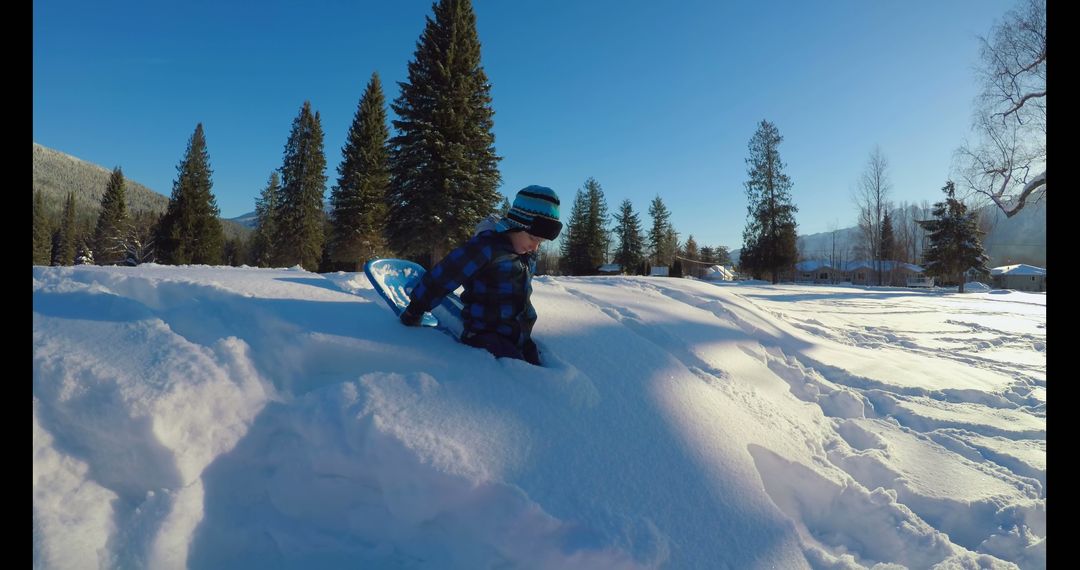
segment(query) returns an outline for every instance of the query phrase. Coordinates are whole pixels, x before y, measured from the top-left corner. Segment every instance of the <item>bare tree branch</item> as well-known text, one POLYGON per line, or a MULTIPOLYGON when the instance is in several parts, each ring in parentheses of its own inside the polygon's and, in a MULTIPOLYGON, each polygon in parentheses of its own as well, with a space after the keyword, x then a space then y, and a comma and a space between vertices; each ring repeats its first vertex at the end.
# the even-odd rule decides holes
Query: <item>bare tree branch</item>
MULTIPOLYGON (((1045 97, 1045 91, 1033 93, 1024 95, 1017 103, 1003 113, 995 114, 995 116, 1000 116, 1003 118, 1018 112, 1029 99, 1045 97)), ((1019 117, 1017 120, 1021 120, 1019 117)))
POLYGON ((1018 9, 1009 11, 992 29, 989 38, 982 38, 980 74, 984 87, 978 99, 973 125, 976 136, 975 143, 966 143, 956 151, 960 179, 972 194, 986 197, 1010 218, 1029 204, 1045 197, 1046 151, 1046 21, 1045 0, 1023 0, 1018 9))

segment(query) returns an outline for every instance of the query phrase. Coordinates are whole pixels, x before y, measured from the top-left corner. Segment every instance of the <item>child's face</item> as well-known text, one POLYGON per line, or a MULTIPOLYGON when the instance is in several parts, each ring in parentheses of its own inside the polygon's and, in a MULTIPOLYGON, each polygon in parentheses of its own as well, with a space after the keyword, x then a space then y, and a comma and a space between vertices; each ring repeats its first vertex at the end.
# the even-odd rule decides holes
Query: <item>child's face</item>
POLYGON ((517 254, 522 255, 536 251, 545 240, 535 236, 525 231, 516 231, 509 234, 512 243, 512 247, 517 254))

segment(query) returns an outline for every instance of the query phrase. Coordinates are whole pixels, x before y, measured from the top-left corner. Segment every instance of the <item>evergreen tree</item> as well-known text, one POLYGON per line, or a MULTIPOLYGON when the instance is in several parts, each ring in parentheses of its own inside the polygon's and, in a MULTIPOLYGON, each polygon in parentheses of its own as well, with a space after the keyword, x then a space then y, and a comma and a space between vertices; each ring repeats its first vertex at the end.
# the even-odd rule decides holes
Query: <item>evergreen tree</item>
POLYGON ((130 266, 136 266, 143 263, 150 263, 156 261, 156 252, 154 239, 157 216, 150 212, 132 213, 124 243, 126 247, 124 264, 130 266))
POLYGON ((682 259, 683 270, 683 274, 701 278, 705 265, 702 263, 693 263, 703 261, 700 249, 696 241, 691 234, 683 246, 681 255, 685 259, 682 259))
POLYGON ((700 260, 710 265, 731 265, 730 255, 726 247, 722 246, 710 247, 712 246, 702 246, 700 249, 700 260))
POLYGON ((701 260, 701 253, 696 242, 691 234, 688 238, 684 248, 685 257, 690 260, 701 260))
POLYGON ((669 273, 669 277, 678 278, 683 277, 683 268, 682 261, 675 257, 669 273))
POLYGON ((590 177, 586 182, 584 188, 577 191, 569 221, 564 230, 562 253, 562 260, 566 273, 573 275, 591 275, 597 273, 597 268, 605 262, 609 239, 607 226, 608 220, 607 206, 602 189, 597 181, 590 177))
POLYGON ((959 292, 964 293, 965 272, 973 268, 983 273, 989 272, 986 266, 988 258, 982 247, 981 240, 982 232, 978 228, 976 212, 967 212, 967 207, 960 201, 955 198, 955 185, 950 179, 942 189, 947 197, 945 201, 934 203, 933 215, 935 219, 918 222, 928 231, 926 248, 923 255, 925 271, 927 275, 939 277, 948 281, 955 279, 959 285, 959 292))
POLYGON ((276 221, 277 217, 277 209, 281 199, 280 192, 279 174, 275 171, 271 173, 267 186, 262 191, 256 202, 256 227, 252 237, 250 256, 251 262, 257 267, 269 267, 272 263, 276 256, 276 246, 274 240, 277 235, 276 221))
POLYGON ((739 272, 749 275, 756 279, 761 278, 761 272, 758 268, 760 267, 760 255, 758 246, 756 241, 744 242, 739 258, 739 262, 737 268, 739 272))
POLYGON ((663 257, 673 263, 678 253, 679 240, 678 238, 679 234, 674 229, 672 225, 668 224, 665 236, 663 240, 663 257))
POLYGON ((223 264, 235 267, 243 265, 250 259, 249 243, 242 235, 230 238, 226 238, 223 248, 223 264))
POLYGON ((880 250, 877 257, 879 261, 878 265, 879 269, 879 286, 885 281, 885 273, 889 273, 888 283, 891 284, 893 271, 895 271, 895 267, 897 248, 890 214, 887 210, 883 215, 879 244, 880 250), (885 261, 893 262, 891 265, 892 269, 885 271, 885 261))
POLYGON ((626 198, 622 203, 619 210, 615 215, 616 223, 616 232, 618 239, 617 251, 614 257, 614 262, 620 265, 624 273, 629 274, 640 273, 640 266, 644 258, 644 244, 638 214, 633 211, 632 202, 626 198))
POLYGON ((592 273, 593 268, 590 267, 588 222, 589 210, 589 203, 587 194, 582 189, 578 189, 575 196, 569 219, 563 230, 561 263, 566 274, 571 275, 587 275, 592 273))
POLYGON ((893 260, 896 256, 896 241, 889 212, 885 212, 883 218, 881 233, 879 259, 884 260, 893 260))
POLYGON ((511 204, 507 197, 503 196, 501 205, 500 205, 497 213, 501 217, 505 217, 508 213, 511 207, 511 204))
POLYGON ((324 139, 319 112, 312 113, 310 102, 305 101, 293 125, 285 148, 281 176, 281 201, 277 209, 275 244, 277 256, 274 264, 281 266, 300 265, 310 271, 318 270, 323 250, 324 234, 324 198, 326 183, 326 161, 323 149, 324 139))
POLYGON ((499 202, 498 186, 500 181, 494 144, 491 86, 481 65, 480 43, 476 29, 476 18, 470 0, 440 0, 433 6, 434 18, 429 18, 408 68, 408 81, 400 83, 401 93, 391 106, 399 118, 392 123, 399 134, 390 140, 391 183, 388 192, 388 238, 393 248, 408 255, 427 257, 431 263, 437 262, 452 247, 468 238, 479 221, 494 211, 499 202))
POLYGON ((75 260, 77 243, 75 213, 75 198, 73 192, 69 192, 62 211, 60 224, 53 234, 51 258, 53 266, 68 266, 73 265, 75 260))
POLYGON ((120 263, 125 260, 127 252, 127 240, 130 229, 130 222, 126 206, 125 191, 125 183, 121 168, 117 165, 112 172, 101 200, 101 205, 93 239, 93 248, 96 253, 96 262, 105 265, 120 263))
POLYGON ((215 265, 221 263, 224 241, 224 237, 215 198, 211 191, 212 186, 210 166, 203 126, 199 123, 189 141, 185 155, 177 168, 178 176, 174 182, 169 204, 158 225, 155 239, 158 261, 167 264, 200 264, 215 265))
POLYGON ((720 265, 732 265, 732 261, 727 247, 723 246, 716 246, 713 251, 713 263, 720 265))
POLYGON ((542 246, 538 252, 538 256, 535 275, 544 275, 554 273, 558 271, 560 264, 560 257, 559 253, 542 246))
POLYGON ((789 177, 783 173, 784 164, 779 157, 778 146, 783 140, 775 126, 763 119, 749 144, 750 157, 746 159, 749 179, 745 184, 748 202, 748 221, 743 233, 744 243, 740 263, 743 270, 758 276, 768 273, 774 284, 778 282, 781 271, 792 266, 797 258, 795 213, 798 208, 791 203, 790 189, 792 184, 789 177))
POLYGON ((716 258, 713 247, 708 246, 702 246, 700 249, 700 260, 705 263, 712 264, 716 264, 716 258))
POLYGON ((74 262, 75 265, 95 265, 95 259, 93 249, 89 242, 83 239, 79 244, 74 262))
POLYGON ((595 273, 598 267, 606 262, 606 257, 609 241, 609 232, 607 227, 609 221, 607 204, 600 184, 591 177, 586 180, 585 189, 588 205, 587 221, 585 227, 589 269, 588 273, 595 273))
POLYGON ((387 148, 389 134, 386 121, 385 101, 378 73, 373 73, 359 104, 342 153, 343 159, 338 168, 339 177, 331 192, 331 222, 327 246, 328 270, 358 271, 368 259, 386 256, 389 252, 384 238, 387 218, 386 191, 390 179, 387 148))
POLYGON ((33 206, 33 265, 48 265, 51 260, 51 239, 50 226, 47 215, 45 211, 43 194, 40 190, 34 191, 33 206))
POLYGON ((648 234, 648 242, 652 264, 657 265, 669 265, 671 261, 670 254, 670 233, 671 227, 670 214, 659 195, 657 195, 650 204, 649 213, 652 219, 652 226, 648 234))

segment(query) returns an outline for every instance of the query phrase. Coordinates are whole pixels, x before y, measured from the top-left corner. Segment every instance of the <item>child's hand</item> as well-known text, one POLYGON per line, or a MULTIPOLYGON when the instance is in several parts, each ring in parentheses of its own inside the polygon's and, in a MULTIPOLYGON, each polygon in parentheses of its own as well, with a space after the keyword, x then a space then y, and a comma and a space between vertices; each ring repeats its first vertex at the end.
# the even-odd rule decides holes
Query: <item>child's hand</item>
POLYGON ((401 313, 399 318, 401 322, 407 326, 420 326, 423 317, 423 313, 416 313, 410 307, 401 313))

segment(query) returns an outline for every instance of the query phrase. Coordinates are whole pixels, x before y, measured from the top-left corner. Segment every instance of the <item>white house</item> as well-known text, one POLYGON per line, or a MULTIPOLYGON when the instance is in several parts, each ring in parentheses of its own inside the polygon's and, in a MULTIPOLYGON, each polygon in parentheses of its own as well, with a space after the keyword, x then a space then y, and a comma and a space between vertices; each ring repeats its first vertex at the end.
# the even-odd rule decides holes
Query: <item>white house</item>
POLYGON ((720 265, 713 265, 706 270, 703 279, 711 281, 735 281, 735 273, 730 269, 720 265))
POLYGON ((1017 264, 992 268, 990 273, 995 288, 1029 291, 1046 291, 1046 269, 1024 264, 1017 264))
MULTIPOLYGON (((854 284, 867 285, 878 285, 877 262, 862 260, 854 260, 833 265, 828 260, 807 260, 795 264, 794 281, 806 283, 833 283, 849 281, 854 284)), ((881 268, 883 275, 882 284, 889 286, 920 286, 924 281, 920 279, 925 271, 919 265, 893 261, 882 261, 881 268)))

